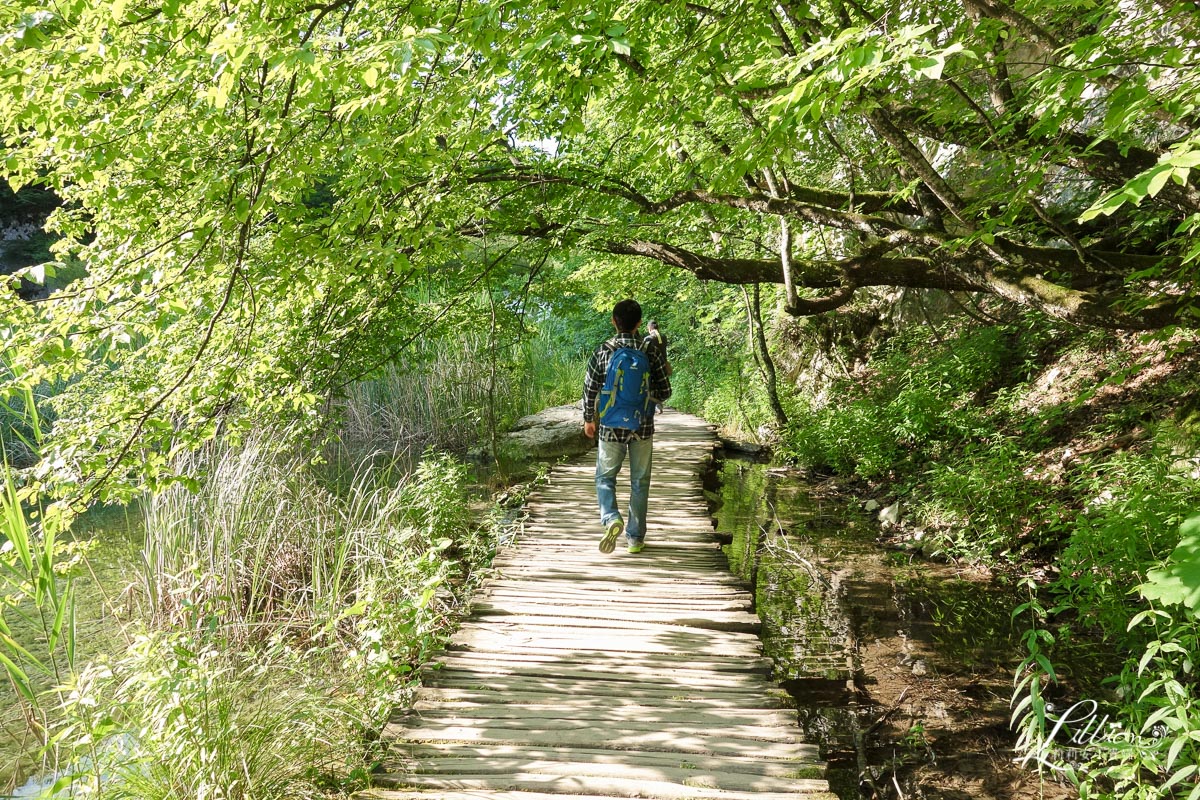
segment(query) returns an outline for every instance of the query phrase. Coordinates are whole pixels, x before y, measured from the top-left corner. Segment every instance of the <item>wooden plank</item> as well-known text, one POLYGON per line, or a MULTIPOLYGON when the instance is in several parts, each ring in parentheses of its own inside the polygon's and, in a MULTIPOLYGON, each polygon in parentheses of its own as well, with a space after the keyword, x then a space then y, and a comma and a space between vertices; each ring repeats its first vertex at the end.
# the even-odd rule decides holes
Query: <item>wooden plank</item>
MULTIPOLYGON (((682 557, 674 554, 652 552, 652 545, 647 545, 647 550, 635 555, 626 553, 624 540, 617 540, 617 552, 607 555, 602 553, 595 547, 566 554, 559 554, 554 557, 554 569, 581 579, 621 579, 636 577, 641 582, 654 581, 661 578, 667 581, 679 581, 685 575, 700 583, 710 585, 729 584, 740 585, 740 580, 728 573, 728 561, 723 553, 706 553, 691 557, 682 557), (653 566, 643 566, 634 562, 653 560, 653 566), (717 569, 724 573, 719 579, 712 579, 717 569)), ((497 562, 491 568, 499 574, 516 577, 524 574, 547 574, 547 568, 531 564, 529 554, 520 554, 497 562)), ((539 557, 548 557, 545 553, 540 552, 539 557)))
MULTIPOLYGON (((635 597, 643 597, 648 601, 674 602, 681 600, 715 603, 740 601, 752 598, 752 594, 745 585, 710 584, 702 581, 687 585, 651 583, 643 581, 629 586, 620 586, 620 593, 635 597)), ((554 580, 528 580, 517 577, 504 578, 490 575, 484 582, 484 590, 509 592, 515 595, 538 597, 544 599, 599 599, 590 584, 596 584, 603 589, 613 584, 602 574, 597 574, 579 583, 554 580)))
POLYGON ((567 606, 547 604, 532 604, 482 602, 472 605, 472 616, 476 618, 499 617, 506 621, 524 625, 541 625, 589 627, 594 622, 605 622, 608 628, 613 622, 648 623, 663 626, 697 628, 722 631, 736 631, 757 634, 762 627, 757 615, 741 612, 712 612, 704 614, 690 613, 686 609, 669 613, 663 610, 647 611, 639 609, 567 606))
MULTIPOLYGON (((684 753, 668 753, 598 750, 581 747, 522 747, 506 745, 477 745, 401 744, 394 747, 384 761, 383 770, 390 772, 419 772, 423 766, 434 771, 442 763, 480 764, 486 769, 488 764, 505 764, 528 763, 589 765, 593 769, 611 765, 645 766, 651 768, 702 770, 774 777, 793 777, 810 774, 813 764, 819 764, 816 746, 811 746, 811 757, 799 759, 744 758, 736 756, 694 756, 684 753)), ((474 770, 462 769, 466 773, 474 770)))
POLYGON ((547 792, 555 794, 588 794, 627 798, 650 797, 689 800, 693 798, 744 798, 748 795, 758 800, 775 795, 791 796, 824 791, 826 782, 800 778, 785 782, 778 779, 763 778, 758 780, 769 784, 771 788, 740 788, 713 786, 712 776, 688 775, 686 770, 676 770, 686 776, 677 782, 670 779, 674 773, 663 773, 658 779, 620 776, 567 775, 539 773, 519 773, 510 775, 444 774, 435 776, 420 774, 376 776, 375 780, 379 785, 401 788, 433 788, 472 791, 498 791, 547 792))
POLYGON ((642 632, 641 636, 635 637, 615 632, 605 635, 584 631, 576 633, 566 629, 560 630, 537 631, 529 628, 500 631, 486 628, 473 627, 461 632, 452 642, 450 649, 468 649, 474 647, 491 650, 533 645, 550 650, 574 651, 579 649, 606 648, 616 652, 670 654, 683 655, 696 652, 712 655, 757 657, 761 654, 761 645, 756 641, 737 641, 708 638, 697 633, 667 632, 657 636, 652 632, 642 632))
MULTIPOLYGON (((563 800, 563 794, 569 794, 576 800, 601 800, 613 797, 643 798, 647 800, 838 800, 837 795, 817 789, 792 793, 762 793, 728 792, 714 789, 682 787, 672 785, 652 786, 639 783, 623 788, 625 793, 586 794, 573 790, 565 783, 557 785, 542 785, 539 791, 532 790, 488 791, 485 795, 477 790, 430 789, 426 791, 391 789, 368 789, 354 795, 362 800, 480 800, 485 797, 491 800, 563 800)), ((596 789, 594 781, 590 787, 596 789)))
MULTIPOLYGON (((619 696, 598 696, 579 693, 557 697, 555 702, 563 708, 592 708, 602 701, 605 707, 640 706, 651 700, 657 707, 668 708, 677 707, 703 709, 746 708, 793 708, 792 700, 781 690, 773 687, 764 692, 750 695, 734 692, 705 694, 694 692, 687 693, 652 691, 641 689, 627 692, 619 696)), ((487 704, 507 705, 546 703, 547 695, 544 691, 529 691, 508 687, 489 688, 485 686, 465 687, 426 686, 420 690, 420 697, 433 703, 487 704)))
MULTIPOLYGON (((654 597, 669 599, 683 597, 697 599, 720 600, 724 599, 750 597, 749 593, 745 586, 724 584, 692 584, 688 585, 674 584, 656 584, 652 587, 642 588, 646 582, 634 582, 631 588, 621 588, 623 594, 642 593, 654 597)), ((564 582, 564 585, 547 586, 548 580, 504 579, 490 578, 486 586, 514 590, 539 592, 543 596, 572 597, 578 596, 595 597, 595 591, 584 584, 594 583, 604 587, 607 583, 602 576, 593 576, 592 580, 576 583, 564 582)))
POLYGON ((408 709, 392 718, 398 722, 406 718, 434 719, 444 723, 450 720, 477 719, 483 721, 510 719, 528 720, 551 719, 634 721, 653 719, 664 723, 692 724, 704 727, 719 727, 726 724, 751 724, 784 727, 794 731, 798 719, 794 711, 778 709, 729 710, 712 712, 687 708, 660 707, 649 705, 629 705, 615 708, 607 706, 566 707, 557 703, 458 706, 453 708, 444 703, 419 701, 408 709))
POLYGON ((776 776, 724 771, 718 759, 703 759, 706 763, 702 766, 676 758, 673 766, 660 765, 650 766, 621 761, 603 763, 529 759, 525 758, 443 758, 412 762, 412 769, 398 769, 390 772, 398 778, 397 783, 404 783, 402 775, 508 775, 525 774, 602 777, 647 781, 667 781, 684 785, 740 791, 788 792, 797 789, 797 780, 810 779, 816 767, 791 764, 789 770, 776 776))
POLYGON ((808 746, 811 753, 802 759, 771 759, 724 756, 718 757, 644 751, 618 751, 582 748, 537 748, 487 745, 477 746, 454 744, 417 744, 403 743, 394 747, 384 765, 387 771, 415 772, 422 764, 436 770, 442 762, 477 763, 485 765, 491 762, 515 763, 566 763, 576 765, 625 765, 658 768, 673 768, 778 777, 792 777, 809 773, 813 764, 819 764, 816 746, 808 746))
MULTIPOLYGON (((473 791, 393 789, 372 788, 357 793, 353 796, 359 800, 484 800, 563 800, 565 794, 557 793, 517 791, 492 791, 484 793, 473 791)), ((651 800, 688 800, 692 798, 708 800, 839 800, 833 793, 816 791, 791 794, 769 793, 757 794, 725 792, 717 790, 704 790, 711 794, 701 795, 699 789, 680 798, 675 793, 663 798, 656 794, 642 793, 631 796, 651 800)), ((592 795, 570 794, 572 800, 604 800, 615 795, 592 795)))
POLYGON ((591 677, 585 679, 481 674, 466 672, 444 672, 429 682, 439 688, 448 688, 535 693, 570 694, 581 697, 591 697, 602 703, 618 697, 643 700, 654 698, 681 698, 696 699, 708 697, 718 698, 736 695, 745 700, 749 700, 764 693, 767 688, 764 684, 760 692, 758 687, 731 685, 717 681, 693 680, 683 677, 644 682, 607 680, 591 677))
POLYGON ((730 658, 720 659, 712 657, 697 659, 687 656, 673 656, 642 654, 618 654, 599 651, 579 651, 555 656, 547 653, 505 651, 497 653, 482 653, 474 651, 460 650, 443 656, 435 663, 454 668, 468 668, 475 664, 493 662, 510 664, 523 663, 538 665, 591 664, 603 665, 607 664, 647 672, 663 670, 678 670, 755 673, 765 675, 772 670, 772 662, 766 658, 730 658))
POLYGON ((449 685, 454 682, 485 681, 489 683, 498 678, 524 680, 540 685, 571 682, 587 687, 617 691, 632 686, 652 686, 677 690, 681 688, 718 689, 740 689, 751 692, 763 691, 768 685, 758 673, 714 672, 695 670, 676 670, 666 674, 646 673, 639 669, 625 668, 612 664, 574 664, 561 666, 521 663, 506 664, 496 661, 472 664, 462 667, 449 666, 424 671, 423 676, 428 683, 435 685, 449 685))
POLYGON ((738 741, 747 740, 762 743, 795 744, 799 740, 795 723, 783 725, 739 724, 728 720, 716 728, 701 728, 690 722, 670 722, 652 713, 640 719, 587 719, 535 716, 484 719, 455 715, 409 715, 389 721, 388 726, 392 734, 406 738, 419 737, 457 740, 459 732, 470 729, 484 736, 503 735, 510 731, 520 735, 545 735, 555 733, 585 733, 611 741, 624 737, 649 735, 654 742, 661 743, 677 738, 701 741, 720 740, 738 741))
POLYGON ((609 583, 644 585, 651 581, 666 588, 690 589, 699 583, 706 587, 717 586, 727 586, 735 588, 745 588, 741 578, 728 574, 715 576, 708 570, 699 568, 680 570, 630 566, 610 566, 602 570, 587 570, 558 566, 540 566, 529 563, 497 566, 496 573, 503 577, 520 579, 535 575, 539 582, 562 580, 585 583, 593 582, 602 584, 609 583))
POLYGON ((644 730, 612 731, 610 735, 600 738, 595 730, 484 728, 469 725, 413 728, 387 723, 383 732, 387 738, 402 738, 410 742, 453 742, 479 744, 515 744, 542 747, 565 746, 582 746, 615 750, 646 750, 719 756, 724 755, 778 759, 802 759, 805 749, 800 743, 792 741, 776 741, 728 736, 707 736, 682 726, 669 730, 644 730))
MULTIPOLYGON (((650 615, 643 619, 606 618, 600 615, 578 612, 566 622, 562 616, 541 614, 502 614, 498 619, 481 623, 474 622, 464 624, 481 627, 493 625, 509 629, 517 627, 538 629, 545 627, 598 630, 614 630, 622 632, 686 632, 690 635, 700 634, 725 639, 743 639, 747 641, 754 639, 754 635, 741 637, 721 636, 723 631, 706 629, 686 623, 679 623, 650 615)), ((746 621, 750 615, 742 614, 727 614, 724 618, 728 620, 746 621)), ((701 622, 707 622, 706 618, 697 618, 701 622)), ((559 607, 566 613, 567 607, 559 607)))
POLYGON ((493 586, 490 590, 482 594, 479 600, 472 604, 472 609, 483 603, 514 603, 535 606, 556 606, 568 601, 579 609, 606 608, 638 608, 650 611, 661 609, 668 612, 677 609, 686 609, 704 613, 730 611, 753 611, 753 602, 747 595, 744 599, 716 600, 683 597, 675 598, 658 596, 647 591, 636 595, 623 593, 601 597, 590 594, 576 594, 569 598, 557 596, 536 595, 531 593, 507 590, 501 586, 493 586))

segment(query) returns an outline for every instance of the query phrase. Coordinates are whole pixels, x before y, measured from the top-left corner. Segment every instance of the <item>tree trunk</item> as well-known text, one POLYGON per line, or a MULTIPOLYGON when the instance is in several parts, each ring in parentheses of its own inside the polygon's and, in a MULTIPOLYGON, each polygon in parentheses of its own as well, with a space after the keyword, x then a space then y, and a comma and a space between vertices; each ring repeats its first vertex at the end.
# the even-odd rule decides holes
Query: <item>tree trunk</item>
POLYGON ((755 284, 752 304, 743 286, 743 291, 747 306, 748 319, 755 348, 755 356, 764 379, 769 401, 777 426, 782 430, 788 428, 789 422, 779 397, 777 372, 768 347, 762 322, 759 284, 755 284))

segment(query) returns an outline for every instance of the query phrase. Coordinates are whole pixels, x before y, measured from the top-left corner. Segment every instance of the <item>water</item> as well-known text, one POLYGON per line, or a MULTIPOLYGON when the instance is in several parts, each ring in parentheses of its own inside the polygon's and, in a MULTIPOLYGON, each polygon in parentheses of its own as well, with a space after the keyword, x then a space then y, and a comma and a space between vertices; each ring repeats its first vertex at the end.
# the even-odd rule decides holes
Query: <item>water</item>
MULTIPOLYGON (((844 498, 762 464, 728 460, 718 463, 706 481, 720 539, 734 571, 753 587, 757 610, 763 622, 764 651, 775 662, 775 675, 795 698, 800 722, 808 737, 821 745, 832 790, 845 800, 859 799, 861 777, 881 776, 881 764, 894 773, 899 753, 929 772, 941 739, 982 750, 1005 745, 1008 695, 1012 672, 1021 657, 1019 631, 1011 621, 1011 612, 1022 600, 1014 584, 961 572, 947 565, 911 560, 907 554, 885 550, 877 544, 874 520, 844 498)), ((966 781, 961 773, 990 768, 982 761, 973 767, 955 763, 953 780, 966 781)), ((937 797, 909 780, 906 796, 937 797)), ((971 796, 990 796, 966 786, 971 796)))
MULTIPOLYGON (((130 614, 129 600, 140 554, 143 527, 140 510, 135 507, 101 506, 91 510, 76 520, 64 541, 71 541, 76 564, 72 570, 75 595, 75 662, 80 664, 124 646, 123 624, 130 614)), ((55 778, 37 777, 42 766, 34 753, 35 741, 21 734, 26 724, 10 682, 4 680, 0 689, 0 797, 34 796, 42 788, 51 784, 55 778), (14 786, 18 787, 14 796, 3 793, 14 786)), ((19 614, 11 614, 8 621, 17 640, 32 648, 35 655, 48 663, 40 628, 19 614)), ((30 677, 41 692, 50 690, 54 682, 51 677, 30 669, 30 677)), ((54 654, 61 674, 68 675, 63 648, 59 646, 54 654)), ((53 707, 54 699, 47 694, 42 701, 53 707)))

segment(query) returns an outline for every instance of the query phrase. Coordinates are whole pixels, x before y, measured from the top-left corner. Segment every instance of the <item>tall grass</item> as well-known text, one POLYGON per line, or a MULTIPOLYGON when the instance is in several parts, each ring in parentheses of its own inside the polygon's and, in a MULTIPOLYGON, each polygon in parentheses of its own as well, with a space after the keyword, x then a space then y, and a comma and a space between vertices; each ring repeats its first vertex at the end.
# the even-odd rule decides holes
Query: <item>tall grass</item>
POLYGON ((141 800, 172 800, 185 797, 212 797, 233 800, 330 797, 325 790, 340 783, 349 785, 356 770, 362 771, 361 721, 352 704, 337 697, 347 683, 329 679, 337 662, 302 651, 290 651, 279 642, 257 650, 232 650, 199 640, 193 632, 159 631, 143 635, 121 657, 88 665, 72 685, 61 738, 70 757, 58 780, 75 798, 137 798, 141 800))
POLYGON ((413 473, 401 476, 383 467, 363 467, 343 495, 328 492, 303 460, 273 455, 265 437, 239 447, 213 446, 185 465, 195 485, 177 485, 146 501, 145 545, 136 590, 146 622, 128 652, 92 663, 70 684, 57 734, 66 781, 77 796, 159 798, 206 796, 232 799, 315 797, 328 790, 352 789, 371 758, 372 731, 406 689, 408 676, 440 643, 457 596, 452 590, 490 555, 490 539, 472 524, 462 464, 429 451, 413 473))
POLYGON ((62 555, 70 548, 57 538, 54 525, 34 525, 22 503, 10 467, 0 451, 0 568, 0 664, 13 695, 0 689, 0 699, 10 703, 11 714, 0 718, 7 734, 25 738, 17 743, 20 752, 29 752, 33 743, 44 744, 48 741, 52 708, 62 701, 61 688, 74 664, 76 639, 75 628, 74 585, 62 555))
MULTIPOLYGON (((128 648, 56 678, 64 693, 37 721, 59 766, 56 775, 78 796, 160 798, 201 795, 234 798, 304 797, 352 789, 371 758, 372 729, 407 690, 409 675, 439 644, 476 567, 488 559, 494 540, 474 524, 468 509, 465 468, 449 457, 427 451, 410 473, 412 459, 394 465, 387 456, 366 459, 344 486, 332 489, 303 457, 279 457, 268 432, 239 446, 213 445, 179 463, 176 472, 190 478, 144 500, 145 535, 139 564, 123 597, 128 648)), ((504 346, 483 334, 422 343, 405 364, 354 388, 344 408, 345 436, 389 454, 419 452, 429 444, 465 450, 529 411, 578 398, 586 355, 580 356, 543 334, 504 346)))
POLYGON ((474 555, 465 488, 465 468, 448 457, 427 453, 413 475, 401 475, 368 459, 340 497, 326 489, 306 461, 272 455, 265 436, 237 447, 215 446, 193 457, 187 472, 201 476, 195 486, 176 485, 146 501, 145 538, 140 586, 150 620, 161 626, 207 626, 211 617, 244 627, 248 633, 281 625, 319 625, 356 602, 366 586, 379 577, 394 577, 419 562, 425 553, 455 546, 474 555))
POLYGON ((523 342, 522 351, 526 373, 529 377, 523 389, 514 399, 522 414, 535 412, 547 407, 575 402, 580 399, 586 366, 592 350, 569 345, 558 340, 545 331, 539 331, 537 335, 523 342))
POLYGON ((352 385, 343 407, 343 437, 349 440, 418 451, 428 446, 459 452, 489 440, 494 428, 502 431, 522 416, 549 406, 577 401, 582 393, 583 373, 589 353, 581 353, 542 331, 527 337, 495 342, 486 334, 472 333, 456 338, 429 338, 406 350, 404 363, 391 365, 379 377, 352 385))

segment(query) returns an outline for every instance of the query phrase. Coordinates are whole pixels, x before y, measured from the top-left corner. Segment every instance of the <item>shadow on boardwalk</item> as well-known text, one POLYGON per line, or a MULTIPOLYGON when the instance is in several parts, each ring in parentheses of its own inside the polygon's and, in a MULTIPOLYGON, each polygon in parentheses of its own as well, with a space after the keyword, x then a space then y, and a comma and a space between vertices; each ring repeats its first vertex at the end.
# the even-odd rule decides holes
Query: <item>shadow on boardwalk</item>
POLYGON ((749 592, 728 571, 724 556, 715 543, 698 476, 716 440, 701 419, 670 412, 657 421, 649 532, 645 552, 600 554, 591 456, 555 469, 550 484, 530 502, 530 518, 516 544, 496 558, 494 575, 436 668, 428 671, 414 707, 392 718, 385 730, 393 754, 372 788, 356 797, 397 800, 483 798, 538 799, 547 796, 832 800, 815 746, 803 742, 786 694, 769 681, 749 592))

